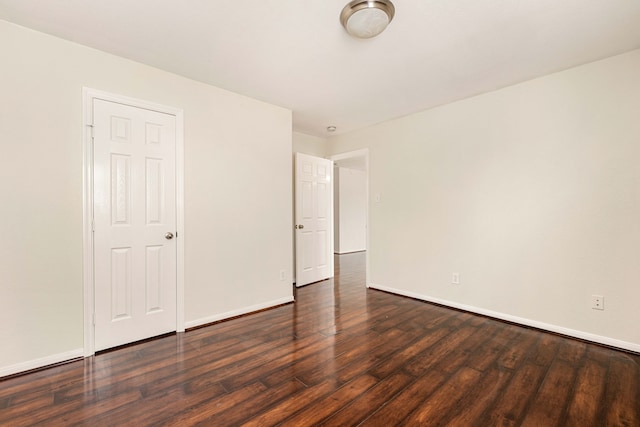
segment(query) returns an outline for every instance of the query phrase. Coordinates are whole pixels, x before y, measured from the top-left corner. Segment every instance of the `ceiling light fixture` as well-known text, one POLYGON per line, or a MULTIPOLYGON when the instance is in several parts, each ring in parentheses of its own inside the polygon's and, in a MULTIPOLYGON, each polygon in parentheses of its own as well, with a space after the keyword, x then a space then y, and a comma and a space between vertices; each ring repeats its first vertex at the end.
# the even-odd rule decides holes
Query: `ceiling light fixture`
POLYGON ((326 130, 329 132, 335 132, 337 128, 336 127, 336 126, 331 125, 326 128, 326 130))
POLYGON ((381 33, 393 19, 395 12, 394 6, 390 0, 353 0, 344 7, 341 13, 340 18, 341 23, 348 33, 354 37, 366 39, 374 37, 381 33))

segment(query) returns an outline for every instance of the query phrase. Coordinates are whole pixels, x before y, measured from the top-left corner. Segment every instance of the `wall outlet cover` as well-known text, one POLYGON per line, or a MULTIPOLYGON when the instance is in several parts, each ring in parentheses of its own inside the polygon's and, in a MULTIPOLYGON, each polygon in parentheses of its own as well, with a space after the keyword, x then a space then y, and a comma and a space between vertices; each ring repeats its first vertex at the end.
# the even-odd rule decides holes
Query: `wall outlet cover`
POLYGON ((595 310, 604 310, 604 296, 600 295, 592 295, 591 298, 591 308, 595 310))

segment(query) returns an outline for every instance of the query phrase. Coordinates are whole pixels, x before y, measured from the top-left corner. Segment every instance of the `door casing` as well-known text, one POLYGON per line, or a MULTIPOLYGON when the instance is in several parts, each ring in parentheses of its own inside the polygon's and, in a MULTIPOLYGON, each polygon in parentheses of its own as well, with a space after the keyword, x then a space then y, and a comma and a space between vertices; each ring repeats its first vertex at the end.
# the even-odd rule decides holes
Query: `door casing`
POLYGON ((183 111, 180 109, 84 87, 83 92, 83 264, 84 314, 84 356, 88 357, 95 353, 94 339, 94 246, 93 223, 94 211, 93 188, 93 104, 94 98, 155 111, 175 116, 176 124, 176 205, 177 244, 176 265, 177 278, 176 313, 176 322, 177 332, 184 332, 184 204, 184 162, 183 111))

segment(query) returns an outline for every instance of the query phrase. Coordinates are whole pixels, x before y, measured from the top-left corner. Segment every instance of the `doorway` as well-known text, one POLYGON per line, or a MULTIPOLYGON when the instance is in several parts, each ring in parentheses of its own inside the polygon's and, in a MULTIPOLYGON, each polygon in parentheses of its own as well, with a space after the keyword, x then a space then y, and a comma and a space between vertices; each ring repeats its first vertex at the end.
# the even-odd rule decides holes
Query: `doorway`
POLYGON ((295 153, 295 175, 294 179, 295 195, 295 254, 296 286, 298 287, 324 280, 333 276, 334 265, 333 258, 333 166, 330 160, 308 155, 301 153, 295 153))
POLYGON ((334 192, 334 196, 337 200, 334 204, 334 229, 337 233, 334 239, 337 254, 360 251, 365 250, 365 285, 369 288, 369 241, 370 237, 369 226, 369 149, 363 149, 329 156, 338 172, 334 181, 343 191, 352 192, 346 199, 349 203, 340 203, 340 189, 334 192), (349 180, 347 186, 340 186, 340 178, 349 180), (350 231, 345 235, 344 227, 349 227, 350 231), (343 212, 346 208, 350 212, 343 212), (363 194, 355 194, 354 191, 363 194))

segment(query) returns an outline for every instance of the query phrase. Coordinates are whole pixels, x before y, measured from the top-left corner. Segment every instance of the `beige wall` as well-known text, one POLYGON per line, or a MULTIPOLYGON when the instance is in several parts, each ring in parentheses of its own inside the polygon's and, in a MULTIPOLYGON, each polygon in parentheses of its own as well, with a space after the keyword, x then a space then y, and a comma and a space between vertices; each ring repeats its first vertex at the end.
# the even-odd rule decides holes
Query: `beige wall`
POLYGON ((373 286, 640 351, 640 318, 638 314, 640 261, 640 51, 635 51, 329 139, 329 154, 370 147, 370 279, 373 286), (591 294, 605 295, 605 311, 590 308, 591 294), (461 285, 451 285, 453 271, 460 274, 461 285))
POLYGON ((0 219, 3 224, 0 271, 0 374, 47 363, 75 354, 83 347, 82 200, 82 87, 88 87, 183 109, 185 133, 185 318, 187 326, 292 297, 291 276, 292 197, 291 170, 292 135, 290 111, 33 31, 0 21, 0 50, 3 56, 0 68, 0 132, 2 143, 0 194, 0 219), (286 270, 286 281, 280 281, 280 270, 286 270))
POLYGON ((365 171, 341 167, 334 167, 334 253, 341 254, 366 250, 366 183, 367 175, 365 171))
POLYGON ((293 132, 293 151, 294 153, 298 152, 324 158, 327 152, 326 145, 326 139, 305 134, 298 132, 293 132))

